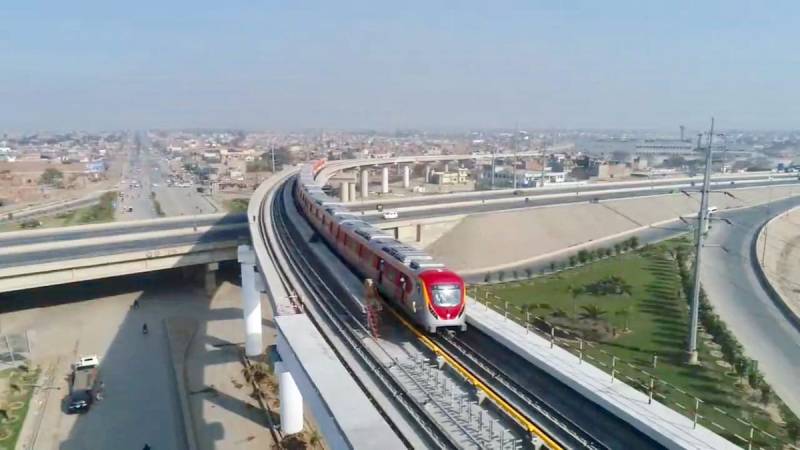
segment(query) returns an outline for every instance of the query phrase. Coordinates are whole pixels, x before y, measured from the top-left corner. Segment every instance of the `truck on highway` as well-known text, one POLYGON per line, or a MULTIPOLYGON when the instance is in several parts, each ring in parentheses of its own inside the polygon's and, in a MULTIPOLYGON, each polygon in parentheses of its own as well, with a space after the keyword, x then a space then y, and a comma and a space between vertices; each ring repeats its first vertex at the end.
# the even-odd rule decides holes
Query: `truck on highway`
POLYGON ((84 413, 89 410, 95 396, 98 379, 98 369, 99 361, 97 355, 91 355, 80 358, 73 366, 71 378, 70 392, 68 400, 67 409, 67 413, 84 413))

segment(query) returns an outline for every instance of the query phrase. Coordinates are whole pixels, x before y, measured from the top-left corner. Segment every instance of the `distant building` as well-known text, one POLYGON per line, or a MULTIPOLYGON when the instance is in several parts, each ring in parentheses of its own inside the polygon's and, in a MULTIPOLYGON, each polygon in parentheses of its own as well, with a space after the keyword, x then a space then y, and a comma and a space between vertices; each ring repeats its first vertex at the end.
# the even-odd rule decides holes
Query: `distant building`
POLYGON ((211 162, 220 162, 221 158, 220 153, 216 152, 204 152, 202 156, 204 161, 211 162))
POLYGON ((595 177, 600 180, 605 180, 628 177, 632 174, 632 169, 628 164, 616 161, 600 161, 592 166, 590 172, 590 176, 595 177))
POLYGON ((431 171, 430 176, 430 182, 434 184, 446 185, 449 184, 466 184, 469 180, 469 169, 465 168, 458 168, 457 170, 452 172, 448 171, 431 171))
POLYGON ((93 161, 86 164, 86 171, 91 174, 98 174, 103 173, 107 170, 107 166, 104 160, 100 160, 96 161, 93 161))

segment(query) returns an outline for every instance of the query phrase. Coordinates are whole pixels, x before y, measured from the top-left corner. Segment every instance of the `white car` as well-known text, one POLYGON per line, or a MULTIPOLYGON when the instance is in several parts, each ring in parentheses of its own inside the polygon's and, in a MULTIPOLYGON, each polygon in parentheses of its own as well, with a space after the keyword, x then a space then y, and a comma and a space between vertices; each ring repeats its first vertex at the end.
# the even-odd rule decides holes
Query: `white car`
POLYGON ((397 219, 398 217, 398 212, 396 211, 391 210, 387 211, 384 211, 382 215, 384 220, 385 219, 387 220, 392 219, 397 219))
POLYGON ((99 358, 95 355, 82 356, 78 361, 74 363, 74 368, 80 370, 78 369, 97 367, 99 364, 99 358))

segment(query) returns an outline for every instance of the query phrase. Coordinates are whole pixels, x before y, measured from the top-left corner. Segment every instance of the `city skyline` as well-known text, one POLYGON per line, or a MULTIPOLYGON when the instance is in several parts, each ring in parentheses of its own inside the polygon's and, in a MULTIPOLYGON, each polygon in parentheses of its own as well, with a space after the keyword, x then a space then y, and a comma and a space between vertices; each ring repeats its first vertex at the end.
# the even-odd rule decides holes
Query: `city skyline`
POLYGON ((0 37, 0 46, 7 63, 0 77, 0 92, 7 107, 0 112, 2 130, 176 128, 383 130, 407 129, 460 130, 522 127, 541 129, 671 129, 678 124, 702 130, 714 114, 725 128, 765 130, 794 129, 800 117, 800 69, 791 45, 799 37, 790 20, 800 12, 797 5, 776 3, 767 8, 735 3, 648 5, 620 2, 598 6, 587 2, 566 6, 512 2, 482 6, 472 3, 453 6, 416 3, 397 10, 367 3, 313 4, 300 8, 290 4, 140 3, 135 10, 96 2, 65 5, 43 2, 0 7, 5 20, 0 37))

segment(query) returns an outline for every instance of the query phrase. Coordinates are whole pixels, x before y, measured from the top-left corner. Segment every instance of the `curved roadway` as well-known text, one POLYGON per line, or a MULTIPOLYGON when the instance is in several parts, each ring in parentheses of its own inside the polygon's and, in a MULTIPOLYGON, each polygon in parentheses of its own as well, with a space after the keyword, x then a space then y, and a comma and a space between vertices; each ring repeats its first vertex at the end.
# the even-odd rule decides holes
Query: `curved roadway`
MULTIPOLYGON (((602 193, 590 196, 586 194, 581 196, 569 197, 541 198, 532 197, 526 202, 524 197, 519 197, 519 202, 511 203, 507 202, 454 206, 450 207, 440 206, 436 208, 407 211, 400 210, 398 221, 422 219, 448 215, 453 215, 483 213, 563 204, 588 202, 595 198, 599 201, 625 198, 644 197, 658 195, 667 195, 676 190, 675 188, 656 188, 637 191, 602 193)), ((743 186, 736 186, 736 188, 748 188, 800 184, 797 180, 788 181, 751 183, 743 186)), ((387 222, 378 215, 368 215, 366 221, 374 223, 387 222)), ((731 191, 735 194, 735 189, 731 191)))
POLYGON ((757 360, 766 379, 796 415, 800 413, 800 331, 790 323, 762 286, 755 272, 751 255, 752 243, 763 224, 780 213, 800 204, 800 197, 794 197, 751 208, 728 212, 720 212, 717 216, 729 218, 734 225, 718 224, 711 229, 707 242, 712 245, 720 245, 724 248, 710 246, 704 250, 706 257, 701 267, 701 277, 705 289, 716 311, 737 337, 745 349, 747 355, 757 360))
MULTIPOLYGON (((583 200, 590 196, 589 192, 598 192, 628 188, 641 189, 645 192, 654 193, 666 193, 680 189, 692 189, 692 184, 685 180, 659 180, 654 182, 630 181, 605 184, 601 183, 580 185, 568 187, 527 188, 518 190, 516 195, 513 190, 508 189, 489 191, 476 191, 471 193, 461 192, 457 193, 395 198, 387 198, 383 207, 395 209, 407 207, 439 205, 459 202, 519 198, 522 202, 526 196, 533 202, 539 196, 558 194, 581 194, 583 200)), ((797 177, 785 178, 774 180, 765 177, 733 178, 715 178, 712 187, 716 189, 754 187, 798 183, 797 177)), ((356 201, 346 204, 351 211, 374 211, 380 200, 370 199, 364 202, 356 201)), ((699 181, 693 184, 699 187, 699 181)))

